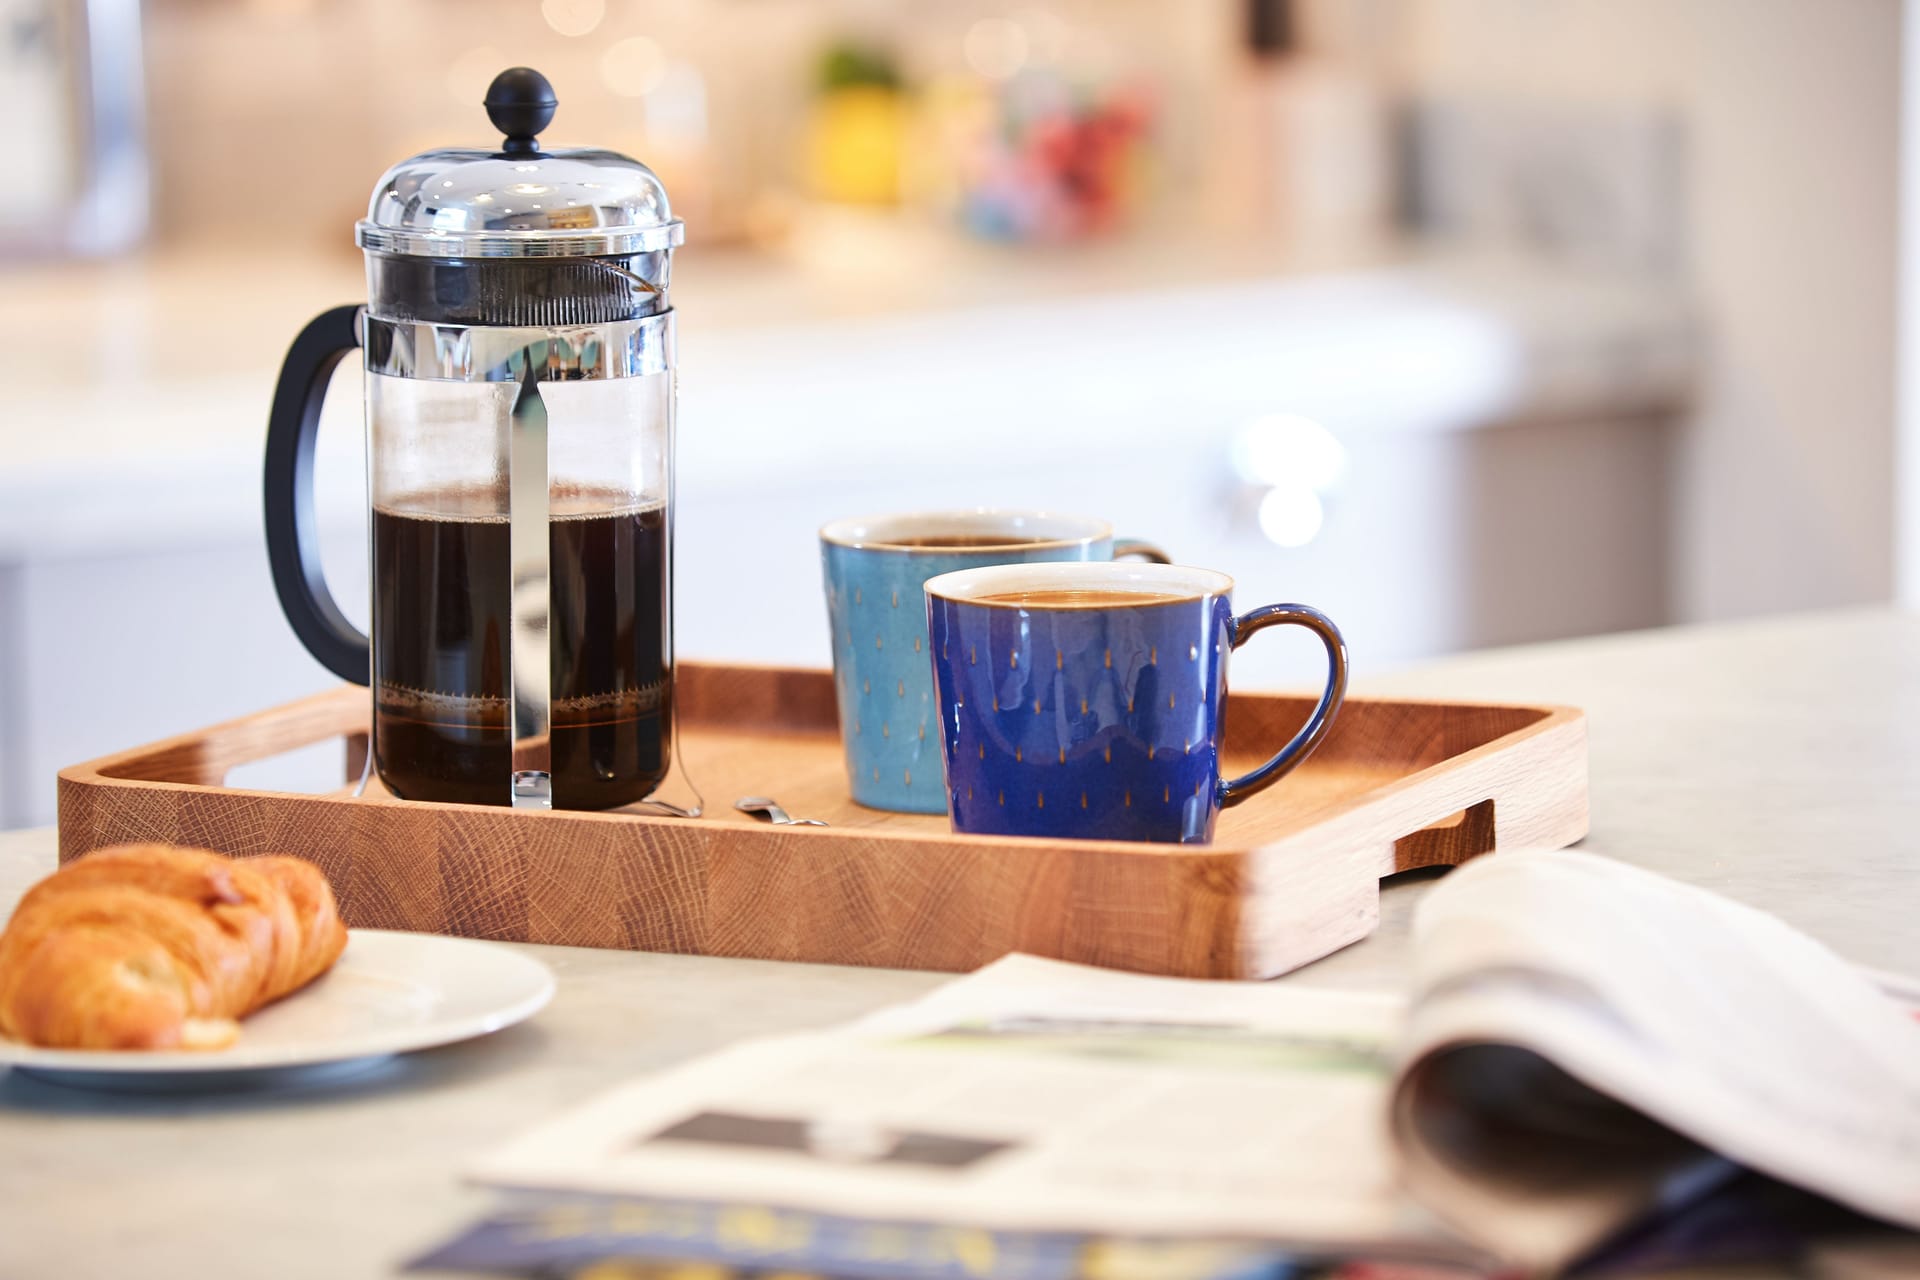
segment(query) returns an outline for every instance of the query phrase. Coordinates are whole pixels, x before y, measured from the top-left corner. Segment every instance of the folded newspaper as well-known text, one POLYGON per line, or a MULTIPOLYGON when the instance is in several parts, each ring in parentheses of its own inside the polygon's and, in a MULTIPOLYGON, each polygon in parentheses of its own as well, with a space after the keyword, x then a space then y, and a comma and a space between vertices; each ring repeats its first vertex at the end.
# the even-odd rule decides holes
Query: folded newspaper
POLYGON ((621 1088, 519 1139, 478 1166, 478 1178, 501 1187, 780 1208, 850 1219, 1140 1239, 1226 1239, 1471 1266, 1557 1272, 1738 1181, 1785 1184, 1878 1222, 1920 1230, 1920 1030, 1913 988, 1856 969, 1774 917, 1587 852, 1504 853, 1467 865, 1432 890, 1415 916, 1409 996, 1155 978, 1012 955, 915 1001, 836 1030, 747 1042, 621 1088))

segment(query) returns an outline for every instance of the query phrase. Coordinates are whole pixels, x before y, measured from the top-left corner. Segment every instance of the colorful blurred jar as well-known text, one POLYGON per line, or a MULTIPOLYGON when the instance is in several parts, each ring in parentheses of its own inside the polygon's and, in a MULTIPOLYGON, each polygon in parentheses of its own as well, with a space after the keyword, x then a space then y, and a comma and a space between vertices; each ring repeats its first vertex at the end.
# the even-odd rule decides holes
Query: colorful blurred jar
POLYGON ((887 54, 851 45, 837 45, 823 56, 818 74, 819 91, 810 120, 807 151, 809 185, 816 196, 839 204, 891 205, 900 202, 902 154, 907 130, 908 108, 896 66, 887 54))
POLYGON ((1122 228, 1142 203, 1148 184, 1155 110, 1152 92, 1138 82, 1079 83, 1058 72, 1033 70, 996 84, 936 85, 925 97, 930 126, 954 171, 949 185, 957 211, 967 229, 986 238, 1020 241, 1063 241, 1093 237, 1122 228))

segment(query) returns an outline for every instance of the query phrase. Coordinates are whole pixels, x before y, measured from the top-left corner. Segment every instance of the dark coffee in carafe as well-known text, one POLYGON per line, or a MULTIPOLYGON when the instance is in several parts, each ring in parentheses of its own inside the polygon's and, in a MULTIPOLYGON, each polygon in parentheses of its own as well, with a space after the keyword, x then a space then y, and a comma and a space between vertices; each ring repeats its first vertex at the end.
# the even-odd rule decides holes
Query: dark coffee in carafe
MULTIPOLYGON (((373 521, 374 752, 380 775, 390 789, 405 799, 503 805, 512 768, 509 638, 511 634, 510 525, 505 515, 463 511, 459 496, 439 496, 375 509, 373 521)), ((551 661, 550 773, 555 807, 600 810, 643 800, 666 776, 670 757, 671 669, 666 630, 667 570, 666 510, 662 504, 622 507, 603 495, 555 505, 549 525, 551 661)))

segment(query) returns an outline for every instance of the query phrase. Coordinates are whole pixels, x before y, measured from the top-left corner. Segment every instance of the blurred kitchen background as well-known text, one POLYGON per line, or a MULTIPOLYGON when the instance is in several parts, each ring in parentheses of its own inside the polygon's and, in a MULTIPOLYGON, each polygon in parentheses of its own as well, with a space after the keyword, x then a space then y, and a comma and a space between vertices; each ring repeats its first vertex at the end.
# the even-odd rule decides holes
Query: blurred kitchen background
MULTIPOLYGON (((0 115, 12 127, 0 208, 0 335, 9 389, 0 427, 0 827, 52 821, 57 767, 286 700, 330 682, 282 623, 266 570, 258 485, 267 403, 284 346, 314 312, 365 297, 351 226, 384 168, 419 149, 492 140, 479 100, 494 72, 521 63, 546 72, 561 98, 548 143, 608 145, 655 166, 689 229, 675 266, 681 372, 678 639, 681 656, 826 664, 814 529, 831 516, 923 507, 1029 504, 1097 515, 1238 578, 1241 604, 1301 598, 1343 622, 1360 676, 1467 648, 1893 599, 1901 526, 1920 519, 1898 496, 1902 4, 1897 0, 145 0, 0 0, 0 115)), ((364 621, 364 504, 358 368, 347 362, 328 402, 320 478, 331 582, 364 621)), ((1263 640, 1235 660, 1237 684, 1312 680, 1314 654, 1263 640)))

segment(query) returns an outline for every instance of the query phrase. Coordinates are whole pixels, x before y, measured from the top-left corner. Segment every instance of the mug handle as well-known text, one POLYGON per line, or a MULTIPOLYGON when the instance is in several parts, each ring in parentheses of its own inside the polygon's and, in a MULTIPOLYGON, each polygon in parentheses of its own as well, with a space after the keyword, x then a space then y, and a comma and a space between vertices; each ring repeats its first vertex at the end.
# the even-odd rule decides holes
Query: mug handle
POLYGON ((1236 650, 1256 632, 1277 625, 1299 625, 1313 632, 1325 645, 1329 663, 1328 683, 1307 722, 1276 754, 1246 775, 1217 783, 1217 801, 1224 808, 1238 803, 1272 785, 1299 764, 1321 744, 1345 698, 1349 663, 1344 639, 1337 627, 1324 613, 1301 604, 1276 604, 1258 608, 1234 619, 1231 646, 1236 650))
POLYGON ((296 337, 283 363, 270 410, 264 476, 264 511, 270 568, 281 606, 296 636, 322 665, 340 678, 363 686, 370 683, 370 640, 348 622, 323 578, 314 494, 314 454, 322 404, 330 375, 346 354, 360 347, 359 305, 347 305, 320 314, 296 337))
POLYGON ((1172 558, 1155 544, 1141 539, 1115 538, 1113 544, 1113 559, 1118 560, 1127 556, 1136 556, 1145 561, 1160 564, 1173 564, 1172 558))

